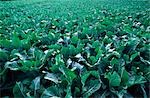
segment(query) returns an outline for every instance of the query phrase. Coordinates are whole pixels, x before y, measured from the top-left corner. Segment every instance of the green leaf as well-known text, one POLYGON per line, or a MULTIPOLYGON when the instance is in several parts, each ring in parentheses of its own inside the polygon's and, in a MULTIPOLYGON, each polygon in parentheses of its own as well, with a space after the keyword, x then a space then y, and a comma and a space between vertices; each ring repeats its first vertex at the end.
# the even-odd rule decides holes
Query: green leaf
POLYGON ((127 71, 126 72, 125 68, 122 68, 121 79, 121 83, 124 85, 126 85, 129 79, 129 75, 127 71))
POLYGON ((0 49, 0 61, 4 61, 8 60, 8 56, 9 57, 7 53, 7 51, 0 49))
POLYGON ((7 48, 10 48, 11 44, 10 40, 6 39, 2 39, 1 41, 0 39, 0 46, 7 48))
POLYGON ((100 42, 97 40, 93 42, 92 45, 93 48, 96 48, 100 46, 100 42))
POLYGON ((48 46, 50 49, 54 49, 56 50, 59 49, 57 50, 61 49, 61 46, 59 44, 55 44, 48 46))
POLYGON ((26 39, 22 39, 24 40, 21 40, 22 46, 24 49, 29 49, 31 46, 30 40, 26 39))
POLYGON ((112 37, 110 36, 114 35, 114 33, 110 31, 108 31, 107 34, 108 37, 112 37))
POLYGON ((142 84, 146 82, 146 79, 142 76, 141 75, 139 76, 135 75, 137 76, 132 76, 130 77, 128 82, 127 85, 129 87, 136 84, 142 84))
POLYGON ((18 48, 22 46, 21 41, 17 35, 15 32, 12 38, 12 46, 15 46, 13 47, 18 48))
POLYGON ((38 49, 34 49, 33 53, 33 57, 34 56, 36 60, 41 60, 41 58, 42 58, 44 54, 43 51, 42 51, 38 49))
POLYGON ((130 38, 130 40, 129 40, 127 45, 124 50, 126 51, 126 54, 128 54, 132 52, 133 50, 134 52, 137 46, 140 42, 139 38, 130 38))
POLYGON ((110 62, 111 65, 115 65, 119 63, 118 59, 114 58, 112 58, 112 60, 110 62))
POLYGON ((139 54, 139 52, 135 52, 137 53, 132 54, 130 58, 130 61, 134 60, 139 54))
POLYGON ((69 49, 66 47, 62 47, 61 52, 64 56, 64 57, 68 57, 70 53, 69 49))
POLYGON ((124 54, 124 56, 123 57, 127 64, 130 62, 129 59, 129 55, 124 54))
POLYGON ((13 93, 15 98, 26 98, 26 97, 23 86, 21 82, 17 82, 13 89, 13 93))
POLYGON ((76 49, 73 45, 69 45, 69 51, 70 55, 76 55, 77 53, 76 49))
POLYGON ((62 65, 64 62, 62 58, 62 56, 63 55, 59 54, 57 55, 56 55, 55 59, 56 63, 54 64, 58 65, 62 65))
POLYGON ((71 90, 71 86, 68 86, 67 89, 66 93, 67 91, 67 93, 65 97, 66 98, 72 98, 71 90))
POLYGON ((86 91, 83 95, 83 97, 87 98, 97 91, 101 86, 101 84, 99 80, 97 79, 95 80, 89 80, 89 81, 85 88, 86 88, 86 91))
POLYGON ((72 84, 73 79, 77 77, 75 73, 69 69, 65 67, 61 66, 63 67, 60 67, 59 69, 63 74, 66 78, 67 82, 70 84, 72 84))
POLYGON ((102 55, 103 52, 100 48, 96 56, 96 60, 98 60, 102 55))
POLYGON ((21 68, 21 70, 25 71, 32 70, 32 69, 34 66, 34 62, 30 60, 25 60, 20 62, 23 66, 21 68))
POLYGON ((112 74, 107 73, 110 75, 108 76, 107 77, 109 81, 109 85, 112 86, 120 86, 121 81, 121 77, 119 75, 115 70, 112 74))
POLYGON ((84 72, 81 76, 81 81, 83 85, 84 86, 87 79, 90 75, 94 76, 95 78, 99 78, 99 73, 96 71, 88 71, 84 72))
POLYGON ((97 59, 93 56, 90 56, 90 60, 92 65, 96 63, 97 59))
POLYGON ((92 73, 88 72, 82 75, 81 76, 81 81, 83 85, 84 86, 87 79, 90 75, 92 73))
POLYGON ((45 63, 47 59, 51 56, 54 51, 53 49, 51 49, 44 51, 45 55, 41 58, 42 63, 45 63))
POLYGON ((73 36, 71 39, 71 41, 73 44, 77 44, 79 40, 77 36, 73 36))
POLYGON ((59 93, 63 92, 56 86, 50 86, 52 87, 47 87, 49 88, 45 89, 41 96, 41 98, 48 98, 52 97, 59 98, 61 97, 61 94, 59 93))
POLYGON ((123 28, 125 32, 131 33, 132 31, 132 27, 131 29, 130 25, 125 25, 123 28))

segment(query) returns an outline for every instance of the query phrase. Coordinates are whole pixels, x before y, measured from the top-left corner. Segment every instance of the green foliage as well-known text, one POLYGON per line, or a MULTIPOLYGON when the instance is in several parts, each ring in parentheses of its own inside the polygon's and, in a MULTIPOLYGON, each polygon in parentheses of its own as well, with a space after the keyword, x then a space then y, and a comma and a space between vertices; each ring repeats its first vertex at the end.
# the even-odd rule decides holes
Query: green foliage
POLYGON ((14 1, 0 2, 0 81, 0 97, 5 98, 52 98, 107 98, 134 98, 132 97, 149 98, 150 67, 150 30, 149 5, 148 0, 142 0, 138 1, 134 0, 16 0, 14 1))
POLYGON ((120 86, 121 79, 119 75, 115 70, 113 73, 110 73, 110 72, 106 75, 105 76, 109 81, 109 85, 112 86, 120 86))

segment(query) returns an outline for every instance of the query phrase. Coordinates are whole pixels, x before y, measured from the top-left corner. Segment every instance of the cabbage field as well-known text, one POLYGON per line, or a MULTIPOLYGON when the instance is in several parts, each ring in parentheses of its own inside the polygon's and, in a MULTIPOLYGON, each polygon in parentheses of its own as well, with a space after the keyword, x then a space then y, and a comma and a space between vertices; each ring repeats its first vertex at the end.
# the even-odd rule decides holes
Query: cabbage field
POLYGON ((1 0, 0 3, 0 98, 149 98, 150 96, 150 0, 1 0))

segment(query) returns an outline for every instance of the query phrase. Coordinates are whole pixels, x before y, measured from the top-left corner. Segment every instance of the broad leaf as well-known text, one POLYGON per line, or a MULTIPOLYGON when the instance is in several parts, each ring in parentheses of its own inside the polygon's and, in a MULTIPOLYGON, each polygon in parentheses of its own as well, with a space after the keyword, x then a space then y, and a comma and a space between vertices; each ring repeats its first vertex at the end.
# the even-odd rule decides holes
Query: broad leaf
POLYGON ((107 77, 109 81, 109 85, 112 86, 120 86, 121 81, 121 77, 119 75, 115 70, 112 74, 110 73, 108 73, 106 77, 107 77))

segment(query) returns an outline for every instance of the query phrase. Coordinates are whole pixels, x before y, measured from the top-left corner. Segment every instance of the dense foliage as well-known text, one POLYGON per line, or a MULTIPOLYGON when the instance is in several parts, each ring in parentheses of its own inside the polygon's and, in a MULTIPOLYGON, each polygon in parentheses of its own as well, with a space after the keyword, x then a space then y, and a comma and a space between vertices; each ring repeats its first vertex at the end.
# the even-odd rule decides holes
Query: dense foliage
POLYGON ((33 0, 12 1, 4 2, 0 1, 0 87, 1 97, 5 96, 19 98, 38 98, 61 97, 72 98, 80 97, 86 98, 90 97, 97 98, 129 98, 136 97, 149 98, 150 64, 150 18, 149 14, 150 12, 149 1, 147 0, 107 0, 33 0))

